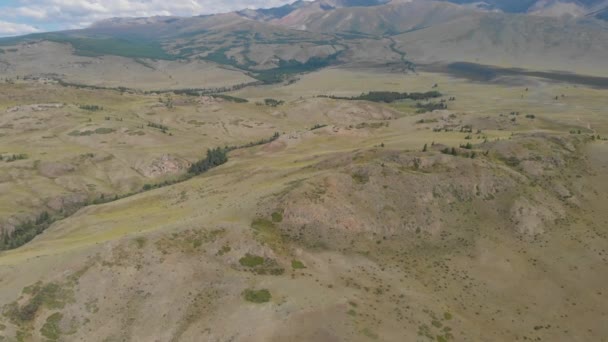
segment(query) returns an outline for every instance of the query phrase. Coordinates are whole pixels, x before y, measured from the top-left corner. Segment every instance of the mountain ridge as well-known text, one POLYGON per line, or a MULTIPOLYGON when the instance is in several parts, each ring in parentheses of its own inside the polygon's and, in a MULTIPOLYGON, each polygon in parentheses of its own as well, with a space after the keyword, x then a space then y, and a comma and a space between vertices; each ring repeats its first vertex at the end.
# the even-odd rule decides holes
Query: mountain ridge
MULTIPOLYGON (((47 41, 70 45, 76 55, 94 58, 106 55, 161 60, 203 61, 233 70, 263 82, 278 82, 288 80, 297 74, 335 65, 362 64, 393 65, 402 70, 413 70, 414 64, 467 62, 504 67, 523 67, 541 71, 558 71, 603 76, 608 75, 601 67, 608 58, 604 47, 608 33, 606 22, 585 17, 558 17, 490 11, 445 1, 367 1, 320 1, 310 2, 300 1, 274 9, 253 10, 189 17, 114 18, 98 22, 86 29, 37 34, 14 38, 0 39, 0 44, 8 46, 30 42, 47 41), (571 63, 577 58, 586 62, 581 64, 571 63)), ((12 69, 19 70, 17 57, 9 61, 10 54, 0 57, 12 69)), ((38 56, 42 61, 49 56, 38 56)))

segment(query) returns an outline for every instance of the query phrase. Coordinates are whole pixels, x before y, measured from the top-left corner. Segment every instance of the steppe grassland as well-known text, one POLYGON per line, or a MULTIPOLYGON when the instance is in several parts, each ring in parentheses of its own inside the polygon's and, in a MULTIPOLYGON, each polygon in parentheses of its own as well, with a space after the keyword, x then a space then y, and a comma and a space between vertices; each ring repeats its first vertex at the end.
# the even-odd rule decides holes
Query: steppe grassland
MULTIPOLYGON (((165 153, 174 153, 192 160, 202 155, 204 149, 215 146, 244 143, 268 136, 274 131, 286 132, 305 131, 314 124, 353 125, 367 120, 358 117, 348 122, 341 122, 319 112, 339 101, 320 99, 293 99, 283 106, 275 108, 246 104, 216 103, 204 106, 191 103, 191 99, 174 96, 175 108, 169 109, 159 105, 157 96, 121 95, 113 91, 97 91, 43 86, 31 88, 25 85, 14 87, 5 85, 3 108, 34 103, 31 99, 36 98, 37 103, 62 102, 70 105, 60 110, 52 110, 50 115, 68 110, 68 114, 44 121, 56 139, 43 139, 50 134, 47 130, 21 131, 18 136, 9 133, 2 136, 4 149, 30 155, 30 159, 54 161, 65 159, 93 151, 102 151, 117 156, 131 166, 130 161, 165 153), (84 130, 90 125, 116 128, 119 133, 111 134, 111 139, 101 138, 65 138, 65 134, 76 128, 84 130), (162 122, 170 127, 171 136, 147 129, 145 136, 132 138, 120 131, 138 129, 149 121, 162 122), (103 111, 89 112, 78 109, 74 103, 92 103, 104 107, 103 111), (188 123, 201 118, 213 125, 194 125, 188 123), (234 120, 244 120, 252 125, 234 125, 234 120)), ((437 88, 448 96, 456 96, 456 101, 449 103, 449 113, 455 113, 460 121, 489 117, 491 122, 500 114, 508 114, 513 111, 522 112, 517 124, 501 129, 484 129, 482 134, 490 140, 507 138, 514 132, 537 130, 550 130, 568 135, 567 127, 571 126, 586 131, 589 126, 600 134, 607 125, 601 116, 601 109, 608 101, 604 95, 605 91, 570 85, 538 83, 538 87, 478 84, 437 74, 399 75, 361 70, 331 69, 303 76, 299 82, 285 87, 271 87, 246 89, 233 94, 253 99, 273 98, 282 99, 286 93, 308 96, 327 94, 346 96, 373 90, 424 91, 437 84, 437 88), (535 113, 536 120, 526 120, 523 113, 535 113), (338 88, 343 89, 341 93, 333 93, 338 88)), ((428 117, 436 119, 446 115, 437 113, 415 114, 412 104, 383 105, 399 113, 401 117, 394 120, 380 120, 389 125, 378 128, 352 129, 343 126, 340 132, 353 131, 357 134, 325 134, 319 132, 293 136, 296 146, 279 153, 263 153, 266 165, 305 165, 316 157, 337 152, 369 148, 383 144, 390 148, 405 149, 415 151, 432 142, 453 146, 466 143, 466 134, 458 132, 432 132, 429 128, 435 124, 416 124, 420 119, 428 117)), ((7 213, 19 210, 17 198, 31 197, 33 187, 36 193, 54 193, 58 186, 43 179, 29 181, 27 185, 9 187, 3 205, 7 213)), ((238 152, 236 161, 251 152, 238 152)), ((347 103, 357 106, 358 102, 347 103)))
MULTIPOLYGON (((293 97, 281 107, 220 103, 204 106, 188 104, 189 98, 174 97, 174 110, 159 107, 153 116, 170 126, 173 137, 152 131, 142 137, 155 136, 150 146, 135 139, 132 143, 145 151, 156 148, 194 158, 201 155, 205 146, 191 144, 208 138, 206 145, 217 146, 240 141, 247 142, 277 130, 287 133, 273 144, 231 152, 229 163, 191 180, 107 204, 91 206, 56 224, 25 247, 1 254, 2 303, 13 300, 37 278, 57 279, 56 272, 79 269, 99 253, 102 259, 120 257, 120 246, 128 246, 124 266, 108 266, 114 277, 134 277, 140 251, 144 256, 144 271, 166 267, 161 259, 169 260, 168 264, 199 270, 224 269, 224 274, 200 279, 199 287, 212 288, 213 282, 228 277, 233 281, 226 288, 252 286, 269 288, 273 296, 272 305, 293 313, 283 325, 296 330, 308 311, 318 318, 307 317, 320 324, 322 319, 333 321, 332 330, 353 332, 352 340, 411 338, 427 334, 440 334, 447 325, 459 336, 512 340, 516 336, 561 337, 564 330, 573 330, 583 339, 601 335, 605 332, 599 323, 605 301, 596 293, 601 292, 603 277, 597 273, 605 267, 595 253, 604 240, 593 241, 584 220, 573 222, 566 231, 562 226, 537 240, 538 248, 522 248, 522 241, 510 232, 497 230, 487 216, 475 221, 465 216, 451 217, 455 225, 481 233, 473 238, 474 246, 443 246, 441 242, 417 238, 383 241, 379 248, 373 240, 359 251, 297 250, 307 269, 294 277, 255 277, 232 268, 246 252, 274 256, 270 249, 258 246, 251 232, 251 221, 267 213, 263 205, 296 184, 333 175, 336 170, 319 168, 315 165, 342 155, 352 156, 354 164, 375 164, 383 150, 419 152, 425 143, 437 142, 451 147, 468 142, 465 132, 433 132, 434 125, 473 123, 473 129, 485 125, 482 131, 490 140, 511 138, 511 133, 546 130, 567 137, 572 126, 587 133, 585 119, 603 136, 606 124, 598 111, 606 102, 604 91, 544 84, 537 89, 502 85, 482 85, 439 75, 393 76, 386 74, 375 77, 364 71, 327 70, 330 76, 319 73, 303 76, 301 81, 287 87, 305 86, 310 97, 324 90, 314 77, 333 79, 343 75, 344 95, 355 95, 372 90, 427 91, 437 82, 439 90, 455 98, 446 112, 416 114, 414 104, 374 105, 358 102, 293 97), (214 244, 206 245, 197 262, 156 252, 157 241, 190 229, 225 229, 227 234, 214 244), (186 125, 191 119, 228 123, 234 117, 261 123, 260 128, 231 125, 186 125), (352 288, 339 277, 352 278, 372 289, 370 293, 352 288), (570 89, 560 104, 552 105, 553 92, 570 89), (520 96, 533 96, 560 111, 548 109, 520 96), (222 245, 232 247, 225 257, 216 256, 222 245), (576 292, 576 306, 563 301, 576 292), (317 123, 331 125, 311 132, 310 127, 317 123), (521 112, 512 125, 509 112, 521 112), (522 117, 528 112, 536 114, 535 120, 522 117), (136 241, 149 241, 141 250, 136 241), (361 152, 370 159, 354 159, 361 152), (344 121, 343 111, 352 117, 344 121), (409 265, 404 272, 402 261, 409 265), (374 252, 366 256, 365 248, 374 252), (210 263, 200 266, 200 260, 210 263), (69 264, 67 268, 53 266, 69 264)), ((258 340, 270 339, 272 330, 286 331, 275 325, 276 317, 267 310, 244 307, 233 297, 220 299, 228 312, 245 327, 256 332, 258 340)), ((118 105, 117 113, 131 113, 133 127, 146 123, 148 108, 158 103, 157 97, 135 97, 134 103, 118 105)), ((278 86, 246 90, 236 93, 253 101, 267 98, 286 99, 278 86)), ((211 312, 200 311, 195 317, 230 332, 229 324, 208 318, 211 312)), ((595 142, 592 149, 594 157, 600 154, 605 142, 595 142)), ((105 124, 104 113, 94 113, 93 123, 105 124)), ((593 222, 605 220, 598 202, 593 222)), ((86 127, 88 114, 82 114, 77 127, 86 127)), ((116 128, 130 123, 126 121, 109 120, 116 128)), ((116 105, 102 100, 93 102, 111 108, 116 105)), ((186 325, 183 337, 196 335, 186 325)), ((188 307, 189 299, 180 300, 176 306, 188 307)), ((597 174, 596 182, 606 183, 605 175, 597 174)), ((70 132, 72 122, 57 132, 70 132)), ((112 307, 109 302, 102 312, 106 315, 112 307)), ((357 187, 344 190, 356 194, 357 187)), ((187 254, 189 245, 179 246, 187 254)), ((214 316, 221 317, 221 311, 213 311, 214 316)), ((113 320, 108 326, 118 329, 113 320)))
MULTIPOLYGON (((298 82, 287 86, 271 86, 248 88, 235 92, 234 95, 260 100, 268 97, 293 99, 313 97, 319 95, 354 96, 371 91, 419 92, 437 89, 448 97, 455 97, 456 101, 448 102, 450 113, 465 114, 469 120, 485 118, 496 121, 501 114, 510 119, 509 115, 512 111, 520 113, 515 125, 501 125, 499 136, 512 132, 533 131, 563 131, 566 126, 589 133, 595 131, 600 132, 608 130, 608 121, 603 114, 608 102, 605 89, 597 89, 575 84, 558 83, 531 77, 503 77, 490 84, 453 77, 445 74, 421 72, 413 74, 386 71, 381 68, 369 69, 356 69, 334 68, 312 73, 302 76, 298 82), (526 120, 525 115, 535 115, 536 120, 526 120)), ((415 115, 414 101, 405 101, 388 105, 406 116, 415 115)), ((411 129, 411 121, 406 119, 401 129, 411 129)), ((445 137, 445 133, 434 136, 445 137)))
POLYGON ((138 95, 108 90, 90 90, 50 85, 3 84, 0 105, 4 113, 0 125, 1 152, 4 156, 26 154, 28 159, 0 165, 6 183, 0 207, 4 216, 30 212, 41 204, 38 200, 75 191, 91 193, 120 194, 140 189, 144 182, 157 182, 142 176, 141 172, 149 168, 151 162, 165 155, 171 155, 192 161, 200 159, 208 148, 229 145, 239 145, 269 137, 276 131, 289 131, 298 127, 298 122, 278 120, 265 109, 255 106, 220 102, 207 99, 207 103, 198 103, 197 99, 172 95, 138 95), (42 110, 33 110, 28 106, 48 103, 59 104, 60 108, 46 108, 42 110), (151 123, 168 126, 167 133, 147 125, 151 123), (100 110, 85 110, 80 106, 99 106, 100 110), (96 132, 80 136, 80 132, 96 132), (171 107, 165 104, 171 100, 171 107))
POLYGON ((2 79, 13 79, 27 75, 41 75, 44 80, 51 69, 55 75, 62 75, 64 81, 71 83, 84 84, 105 87, 123 87, 153 91, 167 89, 175 89, 198 88, 202 85, 207 88, 217 88, 256 81, 242 72, 222 67, 215 64, 200 60, 188 61, 170 61, 160 59, 156 60, 143 58, 130 58, 115 56, 99 56, 91 57, 75 55, 73 50, 69 45, 50 42, 40 42, 24 46, 14 46, 3 54, 2 79), (54 56, 50 60, 47 56, 54 56))

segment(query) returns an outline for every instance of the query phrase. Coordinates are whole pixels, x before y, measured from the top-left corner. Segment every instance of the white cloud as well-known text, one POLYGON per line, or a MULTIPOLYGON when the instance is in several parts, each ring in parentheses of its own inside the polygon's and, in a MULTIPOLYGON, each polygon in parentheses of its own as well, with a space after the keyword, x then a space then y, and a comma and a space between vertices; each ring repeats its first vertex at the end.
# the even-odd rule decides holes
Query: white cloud
POLYGON ((20 8, 15 9, 15 13, 19 15, 19 16, 32 18, 37 19, 46 19, 47 15, 46 11, 34 8, 22 7, 18 7, 20 8))
POLYGON ((32 33, 39 32, 40 30, 34 27, 29 25, 9 22, 0 20, 0 36, 14 36, 32 33))
POLYGON ((83 27, 89 23, 104 19, 115 17, 140 17, 173 15, 180 16, 189 16, 225 12, 247 8, 273 7, 283 5, 294 0, 19 0, 17 6, 5 7, 0 6, 0 20, 4 20, 35 23, 42 27, 67 28, 83 27))

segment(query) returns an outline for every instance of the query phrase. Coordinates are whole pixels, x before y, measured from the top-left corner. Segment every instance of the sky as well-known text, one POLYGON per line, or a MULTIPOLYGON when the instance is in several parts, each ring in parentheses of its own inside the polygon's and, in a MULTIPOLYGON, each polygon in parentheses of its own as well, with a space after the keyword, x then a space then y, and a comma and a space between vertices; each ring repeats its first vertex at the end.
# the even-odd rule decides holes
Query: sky
POLYGON ((248 8, 263 8, 274 7, 293 2, 293 0, 0 0, 0 37, 21 35, 31 33, 83 28, 99 20, 115 17, 139 17, 175 15, 180 16, 191 16, 203 14, 219 13, 248 8))

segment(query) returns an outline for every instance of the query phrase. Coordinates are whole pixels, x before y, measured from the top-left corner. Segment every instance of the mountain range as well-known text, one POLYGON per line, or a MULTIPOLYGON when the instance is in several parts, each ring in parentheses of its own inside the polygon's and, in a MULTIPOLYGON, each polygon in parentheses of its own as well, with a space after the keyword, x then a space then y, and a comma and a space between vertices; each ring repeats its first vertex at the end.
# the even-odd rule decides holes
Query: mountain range
MULTIPOLYGON (((473 0, 443 0, 443 1, 466 6, 480 10, 505 12, 510 13, 522 13, 538 15, 553 16, 571 15, 576 17, 583 16, 595 17, 605 20, 608 7, 608 1, 604 0, 489 0, 485 1, 473 0)), ((258 20, 276 20, 291 15, 295 12, 313 12, 330 11, 337 8, 354 7, 368 7, 400 2, 412 2, 410 0, 323 0, 310 2, 302 0, 276 8, 240 11, 239 14, 258 20)))
POLYGON ((543 15, 558 16, 562 15, 585 16, 594 16, 600 18, 606 19, 605 14, 608 7, 608 2, 604 0, 509 0, 490 0, 486 1, 464 0, 446 0, 458 4, 469 4, 483 9, 496 10, 512 13, 527 13, 539 15, 543 15))
MULTIPOLYGON (((158 61, 178 61, 195 65, 191 71, 196 72, 200 66, 226 68, 243 76, 239 79, 272 83, 286 80, 296 74, 334 65, 387 65, 403 71, 413 71, 417 68, 465 62, 501 68, 515 68, 547 72, 564 72, 608 77, 605 62, 608 58, 608 23, 600 19, 605 17, 608 2, 604 0, 570 1, 525 0, 517 1, 494 1, 358 0, 319 0, 315 1, 298 1, 281 7, 190 17, 117 18, 100 21, 86 29, 36 34, 21 37, 0 39, 4 53, 0 55, 0 70, 8 76, 39 77, 50 72, 46 66, 53 65, 55 77, 67 81, 74 80, 72 62, 85 67, 100 64, 100 59, 116 56, 142 62, 148 66, 140 72, 159 70, 153 65, 158 61), (43 42, 63 45, 61 56, 48 54, 49 45, 43 42), (29 46, 25 60, 22 46, 29 46)), ((98 76, 97 85, 107 84, 103 76, 98 76)), ((178 81, 170 87, 184 87, 186 83, 178 81)), ((170 74, 170 68, 162 71, 170 74)))

